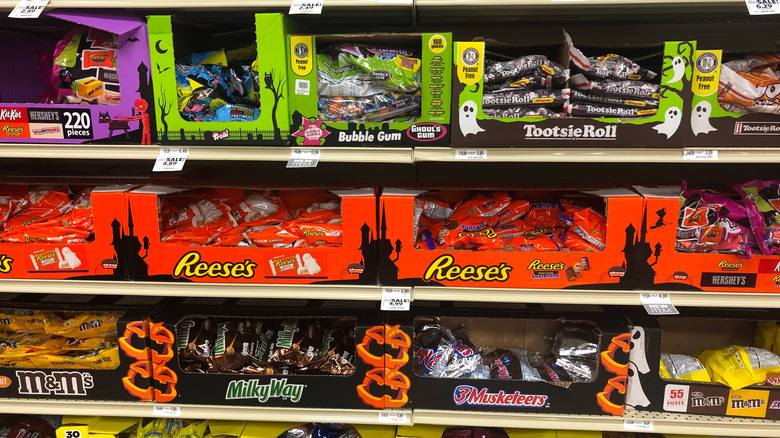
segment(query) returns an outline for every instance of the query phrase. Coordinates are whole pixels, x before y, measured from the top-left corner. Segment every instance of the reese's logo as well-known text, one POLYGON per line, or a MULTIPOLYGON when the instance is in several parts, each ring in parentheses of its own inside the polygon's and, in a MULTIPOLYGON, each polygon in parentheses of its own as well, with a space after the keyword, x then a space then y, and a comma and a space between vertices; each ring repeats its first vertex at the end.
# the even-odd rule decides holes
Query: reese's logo
POLYGON ((6 274, 11 272, 14 259, 4 254, 3 254, 1 255, 0 256, 0 273, 6 274))
POLYGON ((455 280, 468 281, 504 282, 508 280, 512 267, 503 262, 498 265, 489 266, 483 265, 476 266, 472 265, 461 266, 456 264, 453 255, 446 254, 435 259, 426 270, 423 278, 426 282, 434 279, 440 281, 446 280, 453 281, 455 280))
POLYGON ((544 263, 539 259, 535 259, 528 265, 527 270, 534 272, 531 278, 535 279, 550 278, 560 278, 560 271, 565 268, 565 263, 563 262, 544 263))
POLYGON ((199 253, 195 251, 187 252, 177 263, 173 273, 174 277, 198 277, 221 278, 251 278, 255 275, 255 271, 257 264, 248 259, 241 262, 212 262, 210 263, 202 261, 199 253))
POLYGON ((722 260, 718 265, 718 267, 722 269, 724 271, 736 271, 743 267, 743 263, 741 262, 730 262, 726 260, 722 260))

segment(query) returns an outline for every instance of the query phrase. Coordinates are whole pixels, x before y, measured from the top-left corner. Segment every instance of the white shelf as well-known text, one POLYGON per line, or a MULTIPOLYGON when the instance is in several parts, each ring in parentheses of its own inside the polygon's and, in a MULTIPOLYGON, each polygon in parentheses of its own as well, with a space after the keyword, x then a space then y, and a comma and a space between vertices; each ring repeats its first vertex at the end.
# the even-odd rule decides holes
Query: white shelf
POLYGON ((414 422, 418 424, 457 425, 471 426, 542 429, 605 431, 624 431, 624 420, 652 421, 655 433, 668 433, 700 435, 705 434, 724 436, 780 437, 780 422, 771 420, 664 413, 632 411, 627 411, 623 417, 587 415, 567 415, 510 413, 455 412, 432 410, 414 410, 414 422))
MULTIPOLYGON (((567 163, 621 163, 625 162, 642 163, 780 163, 780 149, 742 148, 710 148, 718 151, 718 161, 699 160, 683 160, 683 149, 642 149, 620 148, 481 148, 461 148, 465 150, 484 150, 488 154, 486 159, 465 160, 456 158, 456 149, 427 147, 414 149, 414 162, 460 162, 465 163, 472 162, 476 163, 495 162, 544 162, 567 163)), ((692 150, 699 150, 704 148, 688 148, 692 150)))
POLYGON ((591 290, 567 289, 563 290, 549 289, 472 288, 459 287, 422 286, 413 288, 413 300, 509 303, 536 303, 584 305, 588 304, 601 305, 641 305, 639 298, 641 293, 669 293, 672 304, 676 306, 694 306, 748 308, 780 308, 780 294, 772 293, 712 292, 704 291, 644 291, 640 290, 629 291, 591 290))
MULTIPOLYGON (((290 158, 291 148, 286 146, 270 147, 248 146, 153 146, 123 145, 73 145, 0 143, 0 158, 49 158, 127 160, 155 160, 159 154, 161 149, 167 147, 172 148, 187 147, 189 151, 188 161, 264 161, 285 162, 290 158)), ((363 148, 341 147, 325 147, 320 149, 321 153, 320 162, 371 163, 386 163, 409 164, 413 163, 413 153, 411 148, 391 148, 369 147, 363 148)))
MULTIPOLYGON (((160 406, 180 408, 181 418, 194 419, 209 419, 247 421, 299 422, 333 422, 357 424, 380 424, 378 419, 380 411, 376 410, 292 408, 250 407, 215 405, 185 405, 165 404, 160 406)), ((12 414, 103 416, 140 417, 155 417, 154 403, 91 401, 66 401, 11 399, 0 399, 0 412, 12 414)), ((411 424, 412 415, 410 410, 394 410, 390 412, 406 414, 407 424, 411 424)))
POLYGON ((187 297, 254 298, 291 299, 354 300, 377 301, 381 299, 382 287, 369 285, 299 285, 202 283, 186 282, 126 282, 69 280, 46 280, 0 279, 0 292, 19 293, 47 293, 70 294, 156 296, 187 297))
POLYGON ((593 5, 613 5, 634 6, 638 7, 658 5, 677 5, 681 6, 708 5, 738 5, 745 6, 744 1, 728 0, 688 0, 684 1, 672 0, 651 0, 643 2, 638 2, 634 0, 515 0, 481 0, 477 3, 472 0, 417 0, 415 5, 419 8, 424 7, 441 7, 453 9, 464 7, 477 7, 481 8, 492 7, 520 7, 541 6, 552 8, 556 6, 569 7, 574 4, 579 7, 593 5))

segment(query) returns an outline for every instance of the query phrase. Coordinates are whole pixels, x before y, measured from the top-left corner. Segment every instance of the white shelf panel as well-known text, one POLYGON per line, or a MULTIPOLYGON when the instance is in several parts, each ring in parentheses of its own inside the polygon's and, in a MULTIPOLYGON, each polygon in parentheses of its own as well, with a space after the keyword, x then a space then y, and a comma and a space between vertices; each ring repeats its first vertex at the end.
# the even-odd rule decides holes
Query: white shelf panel
POLYGON ((565 415, 543 414, 464 412, 458 412, 431 410, 414 410, 414 420, 416 424, 459 425, 470 426, 545 429, 604 431, 624 431, 624 419, 652 421, 655 433, 669 433, 698 435, 707 434, 722 436, 763 437, 780 437, 780 422, 771 420, 693 415, 649 412, 629 411, 622 417, 586 415, 565 415))
POLYGON ((471 288, 431 286, 414 287, 413 300, 508 303, 584 304, 607 305, 641 305, 639 298, 641 293, 669 293, 672 304, 676 306, 696 306, 719 307, 780 308, 780 294, 772 293, 713 292, 699 291, 631 291, 587 290, 569 289, 563 290, 547 289, 471 288))
MULTIPOLYGON (((169 9, 185 8, 190 9, 213 9, 217 7, 222 10, 227 9, 248 9, 257 8, 289 10, 291 2, 290 0, 222 0, 216 5, 213 1, 203 0, 177 0, 173 2, 162 2, 155 0, 50 0, 47 9, 60 8, 93 8, 97 6, 105 8, 156 9, 160 8, 169 9)), ((324 5, 324 9, 337 8, 388 7, 403 7, 412 8, 413 0, 328 0, 324 5)), ((0 9, 11 10, 19 1, 9 0, 0 0, 0 9)))
POLYGON ((200 283, 188 282, 126 282, 69 280, 34 280, 0 279, 0 292, 23 293, 48 293, 71 294, 155 296, 191 297, 256 298, 299 299, 347 300, 380 301, 382 288, 378 286, 346 285, 299 285, 200 283))
MULTIPOLYGON (((164 146, 110 145, 73 145, 0 143, 0 158, 55 158, 125 160, 155 160, 164 146)), ((290 157, 292 148, 285 146, 273 147, 237 146, 191 146, 168 146, 169 148, 187 147, 189 151, 188 161, 267 161, 286 162, 290 157)), ((321 153, 320 162, 385 163, 411 164, 413 160, 412 148, 390 148, 370 147, 362 148, 340 147, 326 147, 320 149, 321 153)))
MULTIPOLYGON (((487 152, 487 158, 478 160, 466 160, 456 158, 456 149, 426 147, 428 148, 414 148, 414 162, 473 162, 477 163, 494 162, 558 162, 581 163, 619 163, 623 162, 646 163, 780 163, 780 149, 742 148, 728 148, 712 149, 718 151, 718 161, 704 161, 684 160, 682 149, 641 149, 619 148, 465 148, 462 150, 483 150, 487 152)), ((700 150, 704 148, 694 148, 700 150)))
MULTIPOLYGON (((379 424, 379 410, 371 410, 292 408, 245 407, 214 405, 180 405, 167 404, 159 406, 180 407, 181 418, 194 419, 209 419, 251 421, 297 422, 340 422, 356 424, 379 424)), ((73 401, 10 399, 0 399, 0 412, 12 414, 103 416, 139 417, 154 417, 154 404, 137 402, 73 401)), ((411 424, 412 415, 410 410, 395 410, 391 411, 406 414, 407 424, 411 424)))

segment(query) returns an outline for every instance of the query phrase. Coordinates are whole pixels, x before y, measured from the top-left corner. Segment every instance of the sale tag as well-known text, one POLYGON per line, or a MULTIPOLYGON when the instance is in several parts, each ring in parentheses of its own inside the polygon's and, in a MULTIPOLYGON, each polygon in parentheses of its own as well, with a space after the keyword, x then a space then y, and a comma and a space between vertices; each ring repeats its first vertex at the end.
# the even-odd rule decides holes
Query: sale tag
POLYGON ((291 15, 296 14, 321 14, 323 6, 324 0, 293 0, 290 9, 288 13, 291 15))
POLYGON ((60 427, 56 431, 56 438, 87 438, 88 434, 88 425, 69 425, 60 427))
POLYGON ((683 150, 683 160, 696 161, 718 161, 718 150, 683 150))
POLYGON ((286 168, 310 168, 317 167, 321 154, 320 149, 291 149, 291 155, 287 163, 286 168))
POLYGON ((680 313, 671 302, 670 295, 665 293, 661 294, 656 294, 642 293, 640 296, 640 302, 649 315, 675 315, 680 313))
POLYGON ((408 424, 408 419, 406 413, 396 412, 379 412, 378 417, 378 423, 403 424, 408 424))
POLYGON ((38 18, 49 3, 49 0, 20 0, 9 15, 10 18, 38 18))
POLYGON ((487 160, 487 150, 482 149, 478 150, 469 150, 459 149, 455 151, 455 159, 472 160, 487 160))
POLYGON ((637 420, 624 420, 624 430, 637 431, 654 431, 653 421, 637 420))
POLYGON ((160 417, 181 417, 181 408, 177 406, 170 406, 158 405, 153 407, 153 416, 160 417))
POLYGON ((382 289, 381 304, 380 309, 384 311, 410 311, 411 293, 411 288, 391 288, 387 287, 382 289))
POLYGON ((170 171, 180 171, 182 170, 188 156, 189 152, 187 148, 179 148, 175 149, 167 148, 162 148, 153 168, 153 172, 170 171))
POLYGON ((780 0, 745 0, 750 15, 759 15, 780 14, 780 0))

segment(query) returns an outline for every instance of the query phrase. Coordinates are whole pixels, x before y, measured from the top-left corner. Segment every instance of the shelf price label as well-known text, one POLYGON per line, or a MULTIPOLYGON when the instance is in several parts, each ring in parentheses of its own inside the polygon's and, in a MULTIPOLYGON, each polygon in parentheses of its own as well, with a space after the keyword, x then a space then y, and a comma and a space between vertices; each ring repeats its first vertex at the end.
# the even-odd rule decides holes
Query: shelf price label
POLYGON ((317 167, 317 165, 321 156, 321 151, 318 149, 292 149, 290 157, 285 168, 312 168, 317 167))
POLYGON ((653 421, 639 420, 624 420, 624 430, 635 431, 642 431, 646 432, 650 431, 654 431, 653 421))
POLYGON ((293 0, 289 11, 289 15, 298 14, 321 14, 323 6, 324 0, 293 0))
POLYGON ((707 149, 709 150, 683 150, 683 161, 718 161, 718 150, 707 149))
POLYGON ((156 160, 153 168, 153 172, 174 171, 181 171, 183 168, 189 153, 188 148, 162 148, 156 160))
POLYGON ((780 14, 780 0, 745 0, 750 15, 759 15, 780 14))
POLYGON ((487 160, 487 150, 484 149, 474 150, 457 149, 455 152, 455 159, 462 160, 487 160))
POLYGON ((174 406, 158 405, 153 407, 153 413, 152 411, 153 416, 158 417, 172 418, 173 417, 181 417, 181 408, 178 406, 174 406))
POLYGON ((49 3, 49 0, 20 0, 9 15, 10 18, 38 18, 49 3))
POLYGON ((387 287, 382 289, 381 304, 380 309, 383 311, 410 311, 411 293, 411 288, 391 288, 387 287))
POLYGON ((398 412, 394 412, 379 412, 378 417, 378 423, 401 424, 408 424, 408 417, 406 413, 398 412))
POLYGON ((671 302, 670 294, 662 293, 658 294, 642 293, 639 298, 641 303, 649 315, 675 315, 680 313, 671 302))
POLYGON ((88 425, 69 425, 60 427, 56 431, 56 438, 88 438, 88 425))

